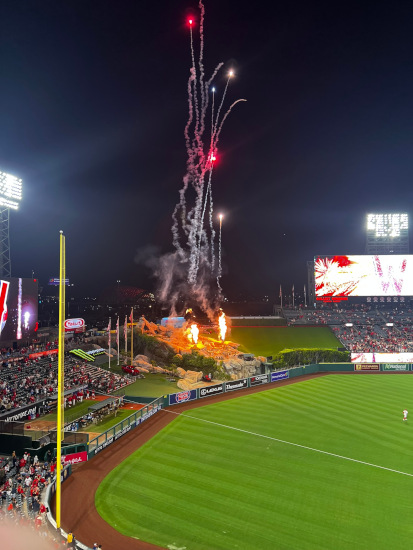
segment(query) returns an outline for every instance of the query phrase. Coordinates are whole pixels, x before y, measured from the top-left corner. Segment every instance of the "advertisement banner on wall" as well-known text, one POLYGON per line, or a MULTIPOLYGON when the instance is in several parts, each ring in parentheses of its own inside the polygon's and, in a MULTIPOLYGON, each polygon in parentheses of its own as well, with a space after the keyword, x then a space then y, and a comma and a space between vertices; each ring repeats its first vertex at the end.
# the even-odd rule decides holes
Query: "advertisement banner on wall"
POLYGON ((191 389, 193 390, 184 391, 177 393, 173 394, 169 394, 169 405, 172 405, 189 401, 193 400, 197 398, 197 394, 196 389, 191 389))
POLYGON ((250 384, 251 386, 255 386, 268 383, 269 379, 269 378, 268 374, 262 374, 250 378, 250 384))
POLYGON ((222 393, 224 392, 224 386, 222 383, 216 385, 205 387, 199 389, 199 397, 201 398, 222 393))
POLYGON ((380 364, 372 363, 374 364, 355 364, 354 367, 354 371, 380 371, 380 364))
POLYGON ((0 417, 1 421, 9 422, 18 421, 26 421, 35 418, 38 412, 39 412, 39 408, 45 406, 45 401, 41 402, 34 403, 10 413, 6 413, 0 417))
POLYGON ((64 465, 69 464, 75 464, 87 461, 87 451, 83 451, 83 452, 74 453, 62 456, 62 460, 64 461, 64 465))
POLYGON ((248 387, 248 380, 249 379, 245 378, 243 379, 234 381, 226 382, 225 385, 225 390, 226 392, 246 388, 248 387))
POLYGON ((289 371, 280 371, 276 372, 272 372, 271 375, 271 382, 289 378, 289 371))
POLYGON ((410 365, 406 364, 383 364, 382 366, 382 370, 385 371, 409 371, 410 369, 410 365))

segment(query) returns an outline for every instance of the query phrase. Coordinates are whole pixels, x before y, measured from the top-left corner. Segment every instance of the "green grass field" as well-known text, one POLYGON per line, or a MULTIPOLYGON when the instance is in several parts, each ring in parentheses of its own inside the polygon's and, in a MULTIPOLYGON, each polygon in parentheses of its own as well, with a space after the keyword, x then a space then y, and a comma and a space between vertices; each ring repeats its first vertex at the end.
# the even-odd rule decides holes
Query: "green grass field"
MULTIPOLYGON (((412 407, 413 376, 357 376, 329 375, 195 409, 180 416, 108 475, 96 492, 96 505, 100 515, 120 532, 165 547, 192 550, 292 550, 409 549, 413 535, 413 526, 410 520, 413 509, 413 419, 402 423, 402 409, 412 407)), ((158 414, 174 414, 163 410, 158 414)))
POLYGON ((145 373, 145 379, 139 379, 119 392, 115 392, 115 395, 122 392, 129 396, 159 397, 165 394, 174 393, 180 390, 179 389, 175 381, 168 381, 164 374, 145 373))
POLYGON ((236 327, 231 330, 230 340, 241 344, 240 351, 244 352, 267 357, 272 356, 285 349, 308 348, 336 349, 342 345, 328 327, 261 327, 257 328, 249 327, 236 327))

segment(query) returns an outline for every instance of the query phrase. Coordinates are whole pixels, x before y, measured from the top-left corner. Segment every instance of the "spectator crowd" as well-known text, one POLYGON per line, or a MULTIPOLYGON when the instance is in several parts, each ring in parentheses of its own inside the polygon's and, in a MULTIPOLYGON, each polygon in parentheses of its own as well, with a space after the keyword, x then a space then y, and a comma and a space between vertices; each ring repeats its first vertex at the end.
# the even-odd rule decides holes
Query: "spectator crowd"
MULTIPOLYGON (((49 343, 39 348, 24 348, 18 351, 4 349, 0 350, 0 415, 4 414, 45 399, 51 399, 57 393, 58 373, 58 366, 57 355, 49 355, 42 357, 28 357, 40 351, 49 351, 51 344, 49 343)), ((74 404, 77 396, 80 400, 89 392, 110 393, 132 383, 131 379, 127 374, 121 375, 112 373, 67 354, 65 358, 64 390, 77 390, 76 397, 71 396, 67 398, 67 406, 74 404)))
POLYGON ((56 465, 49 450, 44 461, 40 461, 37 456, 26 452, 22 457, 18 457, 14 451, 11 457, 0 457, 0 519, 2 523, 7 523, 11 531, 17 532, 24 529, 42 538, 44 542, 42 547, 50 549, 63 547, 64 539, 56 533, 51 532, 46 521, 47 506, 42 502, 41 496, 42 492, 52 481, 56 465))
POLYGON ((290 326, 299 325, 328 325, 345 348, 351 352, 370 353, 375 352, 390 353, 413 352, 413 334, 412 309, 406 306, 392 309, 379 308, 365 304, 347 308, 331 307, 325 306, 316 310, 298 309, 284 312, 287 321, 290 326))

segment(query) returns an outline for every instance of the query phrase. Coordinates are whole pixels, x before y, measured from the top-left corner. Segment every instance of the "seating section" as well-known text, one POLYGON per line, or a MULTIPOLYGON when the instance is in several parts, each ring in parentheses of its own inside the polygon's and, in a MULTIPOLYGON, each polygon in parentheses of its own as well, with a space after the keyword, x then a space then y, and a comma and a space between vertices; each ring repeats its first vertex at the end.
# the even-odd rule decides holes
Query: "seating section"
MULTIPOLYGON (((31 359, 27 355, 0 356, 0 414, 12 411, 46 398, 50 397, 57 392, 58 361, 56 355, 31 359)), ((65 390, 85 386, 91 391, 99 393, 111 393, 134 382, 128 374, 119 375, 108 371, 80 360, 66 353, 65 360, 65 375, 64 382, 65 390)))
POLYGON ((37 455, 26 453, 21 459, 15 455, 11 457, 0 457, 0 521, 4 520, 28 532, 30 536, 41 537, 45 548, 62 547, 64 540, 57 532, 53 533, 49 530, 46 520, 47 507, 41 502, 41 495, 46 486, 52 481, 54 471, 56 466, 49 452, 49 462, 39 462, 37 455))
POLYGON ((381 309, 367 305, 356 306, 348 309, 331 307, 325 306, 316 310, 303 309, 287 310, 283 311, 289 326, 328 325, 346 349, 352 352, 393 352, 413 352, 413 335, 412 310, 406 306, 395 309, 381 309))

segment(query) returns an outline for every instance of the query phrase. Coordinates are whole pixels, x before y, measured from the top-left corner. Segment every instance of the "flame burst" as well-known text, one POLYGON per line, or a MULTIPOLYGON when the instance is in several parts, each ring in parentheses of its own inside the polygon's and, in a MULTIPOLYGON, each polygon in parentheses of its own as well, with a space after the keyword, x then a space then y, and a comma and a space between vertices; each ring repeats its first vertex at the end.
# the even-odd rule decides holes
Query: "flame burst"
POLYGON ((221 310, 218 320, 219 328, 219 337, 224 343, 227 330, 226 318, 225 313, 221 310))
POLYGON ((196 344, 197 344, 198 340, 199 332, 199 327, 194 323, 189 327, 188 339, 196 344))

